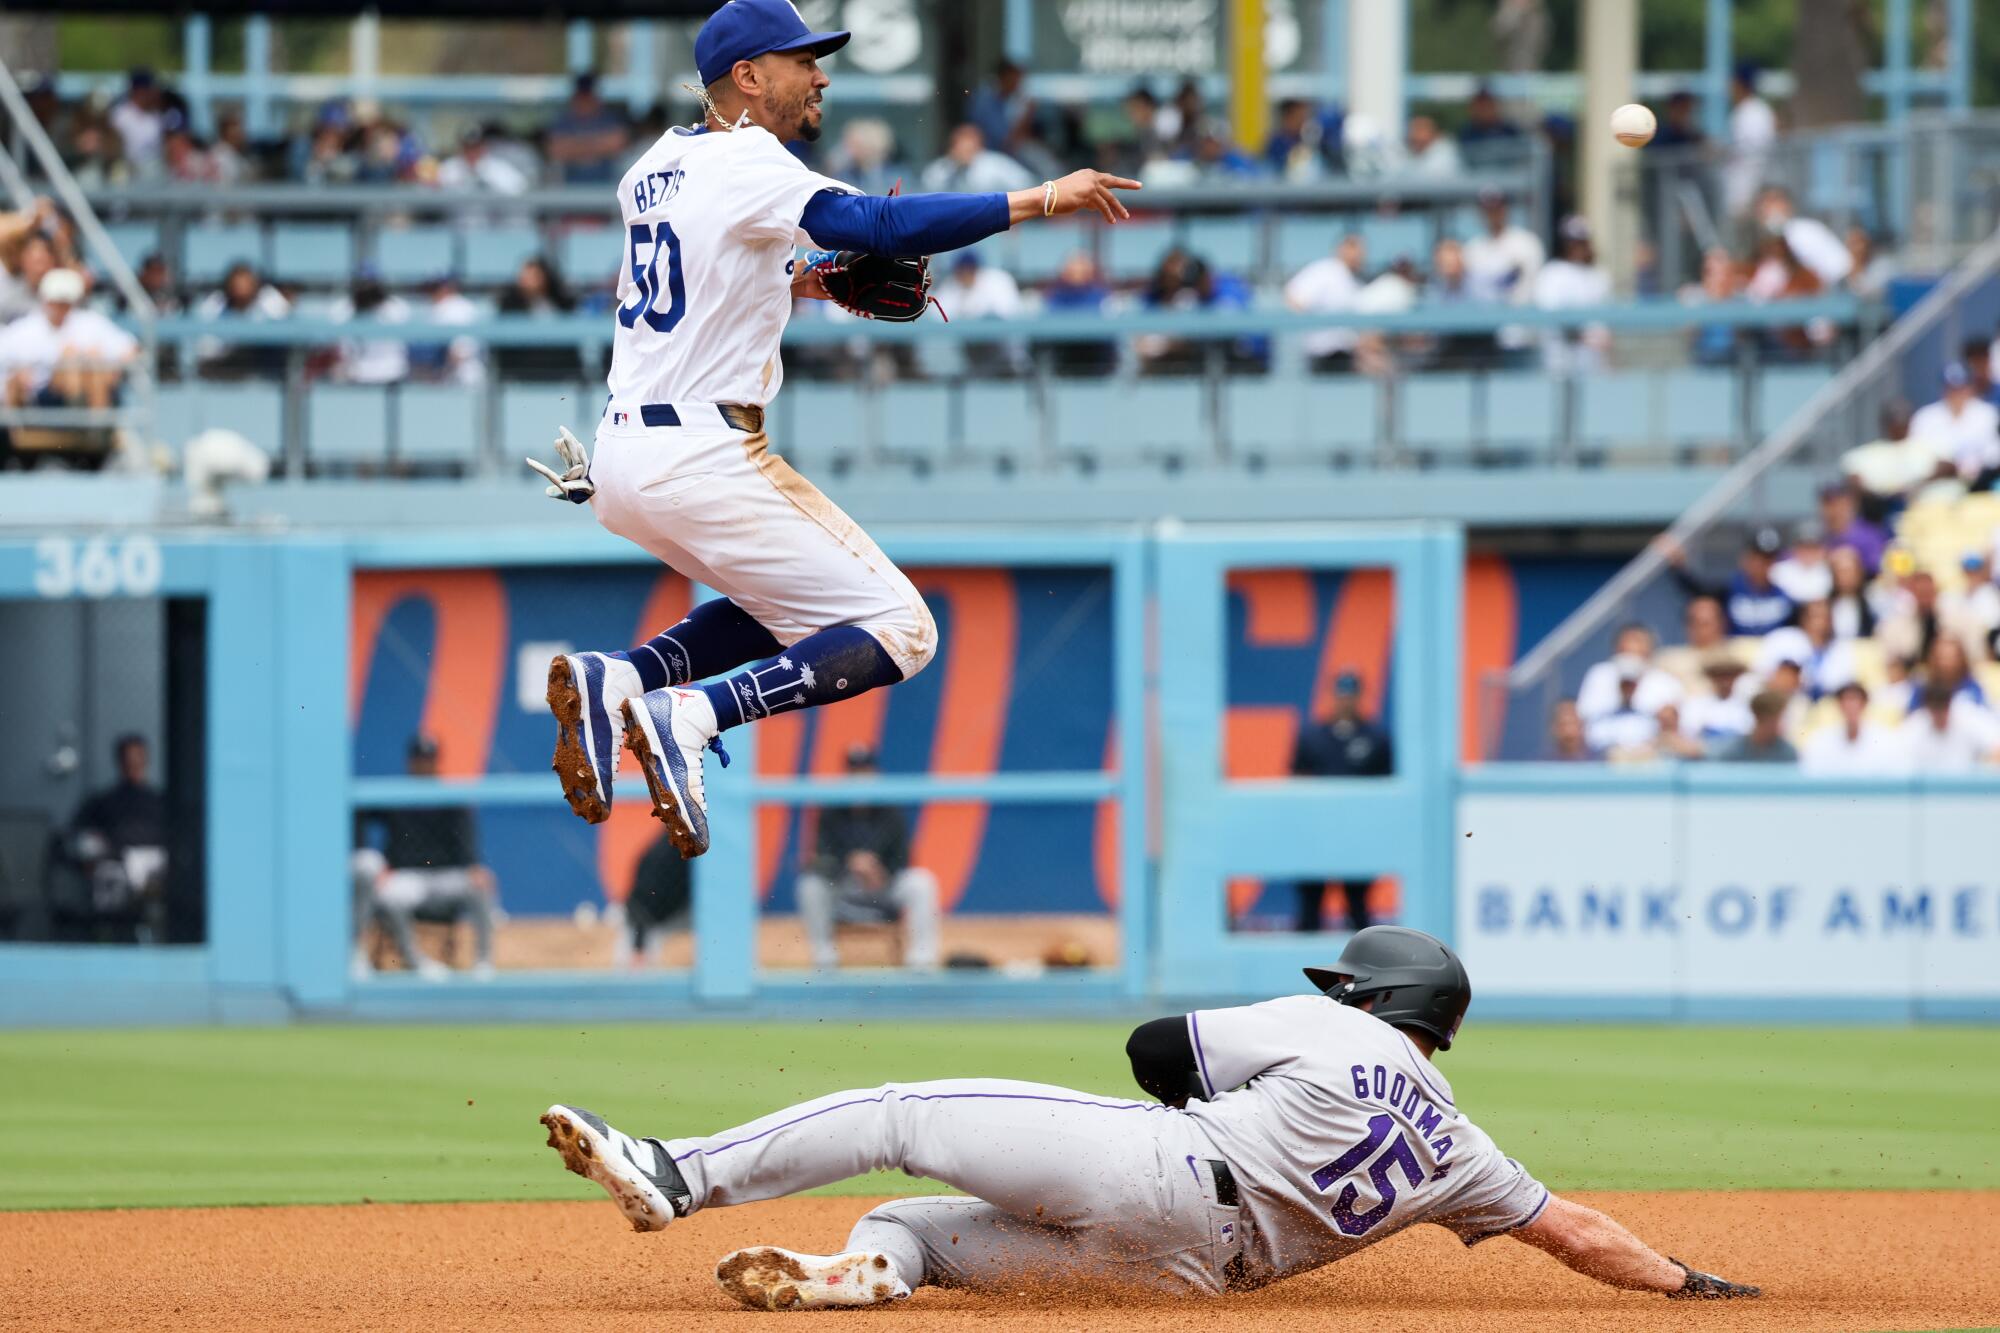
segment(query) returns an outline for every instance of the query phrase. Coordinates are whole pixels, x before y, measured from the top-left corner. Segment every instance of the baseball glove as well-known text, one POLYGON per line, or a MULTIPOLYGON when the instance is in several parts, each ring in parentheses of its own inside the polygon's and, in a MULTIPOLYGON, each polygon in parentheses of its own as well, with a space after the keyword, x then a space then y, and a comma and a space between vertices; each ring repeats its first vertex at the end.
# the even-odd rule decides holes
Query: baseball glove
POLYGON ((901 322, 913 321, 924 315, 931 301, 929 257, 891 257, 853 251, 826 252, 814 258, 810 267, 820 278, 831 300, 850 312, 863 318, 901 322))
POLYGON ((1682 1269, 1686 1276, 1684 1285, 1676 1291, 1665 1293, 1669 1299, 1720 1299, 1753 1298, 1761 1294, 1760 1287, 1735 1283, 1714 1275, 1692 1269, 1680 1261, 1670 1257, 1669 1262, 1682 1269))

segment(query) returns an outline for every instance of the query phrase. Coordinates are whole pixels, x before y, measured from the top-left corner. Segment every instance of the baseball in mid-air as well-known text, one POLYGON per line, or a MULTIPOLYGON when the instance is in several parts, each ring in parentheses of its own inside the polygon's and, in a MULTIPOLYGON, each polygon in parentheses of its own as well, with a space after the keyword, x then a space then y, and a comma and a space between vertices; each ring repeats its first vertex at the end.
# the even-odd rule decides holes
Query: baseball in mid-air
POLYGON ((1653 112, 1646 106, 1634 103, 1621 106, 1611 116, 1611 128, 1615 138, 1623 145, 1633 148, 1642 147, 1652 139, 1656 130, 1656 119, 1653 112))

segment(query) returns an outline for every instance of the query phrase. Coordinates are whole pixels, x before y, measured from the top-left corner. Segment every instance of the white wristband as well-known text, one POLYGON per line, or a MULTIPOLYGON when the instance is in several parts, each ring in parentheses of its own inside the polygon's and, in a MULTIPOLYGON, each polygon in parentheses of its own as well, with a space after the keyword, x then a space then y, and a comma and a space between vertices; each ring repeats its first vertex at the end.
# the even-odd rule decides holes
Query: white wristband
POLYGON ((1044 217, 1053 216, 1057 199, 1057 187, 1054 180, 1045 182, 1044 217))

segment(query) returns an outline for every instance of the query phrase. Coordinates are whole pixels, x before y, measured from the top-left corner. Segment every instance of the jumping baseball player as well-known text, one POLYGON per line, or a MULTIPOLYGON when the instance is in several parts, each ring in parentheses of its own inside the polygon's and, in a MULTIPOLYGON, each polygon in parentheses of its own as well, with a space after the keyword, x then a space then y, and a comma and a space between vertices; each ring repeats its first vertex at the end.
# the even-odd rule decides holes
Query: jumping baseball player
POLYGON ((1450 1048, 1471 998, 1464 965, 1444 943, 1407 927, 1377 926, 1356 933, 1331 969, 1305 969, 1318 993, 1156 1020, 1137 1028, 1126 1046, 1138 1084, 1160 1102, 1129 1101, 1022 1081, 964 1079, 840 1092, 707 1137, 635 1140, 584 1109, 555 1105, 541 1119, 568 1169, 601 1184, 638 1231, 655 1231, 702 1208, 780 1197, 881 1168, 939 1179, 975 1197, 912 1198, 882 1205, 856 1223, 844 1254, 818 1257, 766 1246, 737 1251, 720 1260, 716 1279, 740 1303, 758 1309, 814 1309, 895 1301, 921 1285, 1019 1290, 1024 1280, 1206 1296, 1256 1288, 1335 1261, 1421 1221, 1444 1225, 1470 1245, 1505 1234, 1548 1252, 1576 1271, 1616 1287, 1682 1298, 1755 1297, 1759 1292, 1661 1256, 1607 1216, 1554 1196, 1465 1116, 1431 1057, 1450 1048))
POLYGON ((723 595, 631 651, 566 653, 551 662, 547 699, 560 727, 553 761, 571 809, 594 824, 608 818, 620 735, 639 761, 657 813, 685 858, 709 847, 702 761, 723 730, 777 713, 831 703, 914 676, 937 652, 937 627, 918 591, 854 522, 769 448, 763 413, 784 382, 779 345, 795 297, 834 299, 871 318, 912 319, 928 301, 927 255, 969 245, 1025 220, 1093 210, 1112 223, 1129 215, 1114 193, 1139 183, 1087 170, 1017 192, 873 198, 807 168, 783 145, 819 137, 826 77, 817 60, 847 44, 849 32, 811 32, 789 0, 730 0, 705 23, 696 40, 704 123, 667 132, 619 183, 625 246, 607 401, 592 459, 566 430, 556 442, 561 472, 529 459, 554 497, 591 504, 601 524, 723 595), (795 245, 834 252, 795 263, 795 245))

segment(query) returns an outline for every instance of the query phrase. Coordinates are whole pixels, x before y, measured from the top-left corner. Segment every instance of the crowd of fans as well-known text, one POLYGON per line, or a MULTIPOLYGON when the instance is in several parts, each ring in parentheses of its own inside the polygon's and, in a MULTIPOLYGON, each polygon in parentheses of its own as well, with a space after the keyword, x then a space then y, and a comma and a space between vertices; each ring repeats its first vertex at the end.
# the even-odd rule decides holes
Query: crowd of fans
POLYGON ((1587 670, 1576 695, 1556 706, 1544 758, 1561 761, 1641 762, 1668 759, 1797 764, 1806 772, 1871 775, 1965 771, 2000 760, 2000 581, 1994 577, 2000 549, 2000 392, 1988 375, 1992 341, 1967 343, 1963 360, 1945 368, 1940 399, 1913 413, 1896 406, 1884 413, 1883 438, 1848 451, 1841 479, 1820 490, 1818 519, 1801 523, 1787 539, 1774 528, 1754 530, 1727 576, 1704 577, 1686 551, 1663 539, 1662 554, 1686 598, 1679 644, 1662 648, 1654 626, 1636 622, 1619 628, 1610 657, 1587 670))

